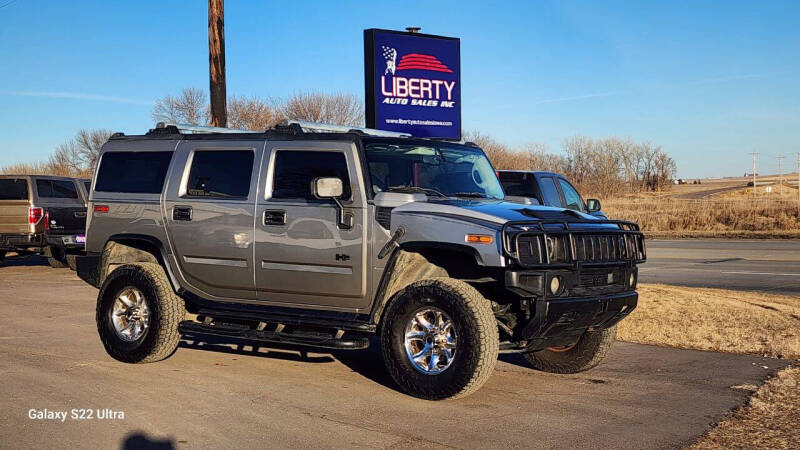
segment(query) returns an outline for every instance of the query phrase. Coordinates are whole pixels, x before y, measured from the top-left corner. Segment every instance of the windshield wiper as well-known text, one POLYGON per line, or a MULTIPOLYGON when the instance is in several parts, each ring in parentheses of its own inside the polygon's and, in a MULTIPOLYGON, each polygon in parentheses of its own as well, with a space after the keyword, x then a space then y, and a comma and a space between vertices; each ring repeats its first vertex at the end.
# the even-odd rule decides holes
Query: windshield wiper
POLYGON ((450 195, 457 197, 462 197, 481 198, 488 198, 490 197, 486 194, 478 192, 457 192, 450 195))
POLYGON ((387 189, 387 192, 413 193, 418 193, 433 194, 445 198, 449 197, 436 189, 419 187, 415 186, 392 186, 387 189))

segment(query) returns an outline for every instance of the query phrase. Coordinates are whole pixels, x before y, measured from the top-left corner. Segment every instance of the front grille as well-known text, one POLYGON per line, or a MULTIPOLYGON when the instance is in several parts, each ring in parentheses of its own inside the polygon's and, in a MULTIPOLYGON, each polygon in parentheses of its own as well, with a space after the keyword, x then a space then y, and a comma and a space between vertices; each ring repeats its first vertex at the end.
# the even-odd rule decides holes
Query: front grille
POLYGON ((619 261, 627 259, 630 252, 625 236, 618 234, 577 234, 573 236, 575 251, 575 258, 577 261, 594 263, 611 262, 619 261))
POLYGON ((528 266, 546 264, 555 264, 576 262, 594 264, 610 264, 633 260, 641 260, 645 259, 643 239, 640 235, 633 234, 611 233, 597 234, 575 233, 571 234, 573 248, 570 252, 570 235, 565 233, 530 234, 526 233, 521 233, 511 238, 512 247, 514 255, 521 265, 528 266))

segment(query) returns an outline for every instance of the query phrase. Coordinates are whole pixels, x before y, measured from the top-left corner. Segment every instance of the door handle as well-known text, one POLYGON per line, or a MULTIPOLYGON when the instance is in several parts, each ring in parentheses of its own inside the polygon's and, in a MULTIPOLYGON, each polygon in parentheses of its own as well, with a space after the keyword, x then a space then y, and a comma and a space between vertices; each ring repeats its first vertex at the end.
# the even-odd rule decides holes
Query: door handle
POLYGON ((264 210, 263 219, 263 225, 285 225, 287 220, 287 214, 285 210, 264 210))
POLYGON ((192 208, 187 206, 174 206, 173 209, 173 221, 192 221, 192 208))

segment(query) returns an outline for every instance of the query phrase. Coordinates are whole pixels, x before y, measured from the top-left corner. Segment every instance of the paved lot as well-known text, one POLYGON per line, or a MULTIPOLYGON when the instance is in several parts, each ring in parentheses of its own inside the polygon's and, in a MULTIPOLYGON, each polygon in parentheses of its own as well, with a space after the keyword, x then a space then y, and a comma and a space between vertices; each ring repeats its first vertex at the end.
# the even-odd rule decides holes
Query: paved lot
POLYGON ((584 374, 560 376, 528 370, 518 356, 504 355, 488 385, 474 395, 458 401, 426 402, 399 393, 385 372, 376 345, 366 352, 301 354, 294 349, 240 347, 229 343, 186 340, 172 358, 157 364, 127 365, 113 361, 104 353, 94 327, 94 305, 96 290, 78 280, 71 271, 36 265, 42 259, 11 260, 0 272, 0 447, 134 447, 147 442, 179 447, 350 447, 675 447, 691 442, 719 418, 746 400, 748 391, 731 386, 758 383, 786 362, 753 357, 668 349, 619 343, 605 365, 584 374), (125 419, 46 421, 28 419, 29 409, 64 411, 84 408, 123 411, 125 419))
POLYGON ((755 291, 793 295, 800 295, 800 241, 790 240, 720 240, 651 240, 647 242, 648 262, 640 268, 640 278, 642 282, 755 291))

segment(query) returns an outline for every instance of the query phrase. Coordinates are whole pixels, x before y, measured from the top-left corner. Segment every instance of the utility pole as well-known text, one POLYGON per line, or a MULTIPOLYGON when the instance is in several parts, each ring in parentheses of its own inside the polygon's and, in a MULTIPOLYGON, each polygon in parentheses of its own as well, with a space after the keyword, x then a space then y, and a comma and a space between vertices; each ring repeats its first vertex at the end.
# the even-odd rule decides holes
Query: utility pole
POLYGON ((786 157, 783 155, 781 155, 776 157, 778 161, 779 181, 779 195, 781 199, 782 197, 782 160, 786 157))
POLYGON ((751 152, 753 153, 748 153, 753 156, 752 157, 752 166, 753 188, 753 197, 756 198, 757 196, 756 190, 757 184, 756 186, 757 181, 756 172, 756 166, 757 156, 760 154, 757 152, 751 152))
POLYGON ((210 94, 211 125, 217 127, 227 127, 226 96, 224 27, 224 0, 208 0, 208 26, 209 48, 210 94))

